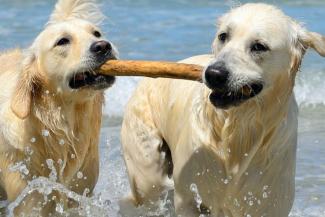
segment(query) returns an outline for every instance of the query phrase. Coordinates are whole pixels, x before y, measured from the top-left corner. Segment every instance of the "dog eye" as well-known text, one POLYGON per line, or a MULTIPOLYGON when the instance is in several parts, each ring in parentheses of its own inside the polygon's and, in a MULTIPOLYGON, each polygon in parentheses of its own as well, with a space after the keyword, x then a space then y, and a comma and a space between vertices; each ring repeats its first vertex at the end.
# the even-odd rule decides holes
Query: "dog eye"
POLYGON ((251 47, 251 51, 254 52, 264 52, 269 51, 269 50, 268 46, 264 45, 260 43, 254 43, 251 47))
POLYGON ((102 36, 100 32, 98 31, 94 31, 93 34, 95 37, 100 38, 102 36))
POLYGON ((70 43, 70 40, 67 38, 61 38, 56 44, 56 46, 62 46, 66 45, 70 43))
POLYGON ((226 33, 221 33, 218 37, 221 42, 223 43, 227 40, 228 36, 228 34, 226 33))

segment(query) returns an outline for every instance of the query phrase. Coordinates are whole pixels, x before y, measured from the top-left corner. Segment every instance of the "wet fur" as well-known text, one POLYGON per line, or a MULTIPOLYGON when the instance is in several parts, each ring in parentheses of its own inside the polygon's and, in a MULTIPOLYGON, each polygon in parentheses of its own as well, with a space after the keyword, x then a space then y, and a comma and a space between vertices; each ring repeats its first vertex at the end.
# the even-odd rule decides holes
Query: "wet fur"
MULTIPOLYGON (((55 79, 49 78, 43 66, 52 63, 42 62, 41 50, 43 45, 39 36, 28 50, 15 50, 4 52, 0 55, 0 84, 2 88, 0 95, 0 183, 4 191, 0 199, 13 202, 32 179, 39 177, 49 177, 52 171, 48 163, 52 161, 58 177, 51 177, 52 181, 56 181, 64 185, 69 189, 80 194, 88 191, 88 195, 92 192, 97 181, 99 170, 99 162, 98 149, 102 110, 104 99, 103 91, 85 90, 74 93, 57 92, 54 83, 55 79), (14 170, 12 166, 20 163, 29 171, 14 170), (83 179, 77 178, 77 172, 82 172, 83 179), (49 136, 45 135, 48 131, 49 136)), ((90 0, 59 0, 49 22, 41 34, 45 34, 62 23, 75 23, 86 22, 96 24, 101 20, 102 16, 95 2, 90 0)), ((36 192, 25 197, 24 202, 15 209, 15 215, 24 214, 32 216, 38 215, 47 216, 55 211, 56 202, 61 202, 67 208, 69 204, 66 196, 54 191, 48 196, 49 202, 45 205, 40 205, 44 200, 44 196, 36 192), (34 213, 34 208, 42 209, 34 213), (51 200, 53 195, 57 196, 51 200)), ((77 59, 70 59, 66 64, 79 61, 77 59)), ((84 34, 81 30, 75 34, 84 34)), ((66 70, 70 70, 69 65, 66 65, 66 70)), ((82 36, 87 39, 87 34, 82 36)))
MULTIPOLYGON (((222 28, 229 23, 244 22, 236 27, 232 41, 222 46, 218 41, 217 36, 213 45, 214 55, 205 55, 193 57, 181 62, 199 64, 206 67, 220 58, 241 59, 233 66, 234 75, 252 79, 262 79, 267 85, 260 95, 238 106, 225 110, 215 108, 209 101, 210 90, 205 86, 195 82, 166 79, 146 79, 140 83, 128 104, 122 128, 122 143, 132 191, 132 195, 121 203, 151 206, 167 188, 175 187, 174 202, 177 215, 189 217, 207 213, 214 217, 265 216, 287 217, 293 204, 295 189, 294 185, 297 137, 297 120, 298 110, 293 90, 295 79, 305 52, 309 47, 315 49, 320 55, 324 56, 325 41, 323 36, 308 31, 273 6, 262 4, 246 4, 229 12, 220 19, 218 27, 222 28), (247 38, 256 38, 253 27, 255 22, 260 22, 257 31, 267 31, 273 51, 265 57, 266 64, 255 63, 239 46, 247 38), (173 165, 173 179, 169 179, 165 167, 168 157, 160 151, 165 140, 168 145, 173 165), (252 64, 260 69, 261 74, 244 74, 252 64)), ((233 82, 241 82, 241 79, 234 79, 233 82)))

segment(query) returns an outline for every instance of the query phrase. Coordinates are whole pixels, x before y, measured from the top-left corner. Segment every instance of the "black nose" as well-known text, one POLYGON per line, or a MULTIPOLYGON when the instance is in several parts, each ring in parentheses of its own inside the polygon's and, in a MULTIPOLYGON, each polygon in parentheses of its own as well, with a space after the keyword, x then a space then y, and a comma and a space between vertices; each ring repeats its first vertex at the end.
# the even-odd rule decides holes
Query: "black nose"
POLYGON ((211 65, 206 69, 205 74, 205 79, 208 87, 212 89, 223 89, 227 84, 227 82, 229 78, 229 72, 225 66, 225 64, 223 63, 216 63, 211 65))
POLYGON ((100 56, 108 54, 112 49, 112 45, 109 42, 105 41, 99 41, 94 43, 93 43, 90 48, 90 51, 94 54, 100 56))

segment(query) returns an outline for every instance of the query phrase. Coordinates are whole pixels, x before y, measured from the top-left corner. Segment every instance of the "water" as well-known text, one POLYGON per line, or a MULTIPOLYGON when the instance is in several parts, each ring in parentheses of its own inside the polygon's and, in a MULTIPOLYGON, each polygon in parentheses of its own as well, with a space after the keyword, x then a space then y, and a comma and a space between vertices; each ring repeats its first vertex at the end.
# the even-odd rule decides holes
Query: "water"
MULTIPOLYGON (((103 0, 102 7, 108 18, 103 28, 106 32, 109 39, 115 43, 119 50, 121 58, 128 59, 168 60, 176 61, 194 55, 210 52, 210 45, 215 33, 215 21, 217 16, 228 10, 230 5, 237 4, 237 1, 191 0, 166 0, 162 1, 144 0, 103 0)), ((297 183, 295 204, 291 214, 292 217, 325 217, 325 89, 325 60, 310 51, 306 57, 298 77, 295 90, 300 107, 299 139, 296 183, 297 183)), ((118 80, 117 84, 107 92, 107 100, 105 110, 105 116, 101 136, 101 165, 99 181, 92 198, 88 198, 74 194, 50 181, 37 180, 24 193, 37 190, 45 193, 54 189, 59 189, 81 204, 79 209, 69 211, 69 213, 77 213, 90 216, 118 216, 118 199, 126 195, 129 189, 123 161, 121 155, 119 133, 124 106, 139 79, 124 78, 118 80)), ((47 20, 55 2, 54 0, 0 0, 0 50, 18 47, 25 47, 29 45, 47 20)), ((304 23, 311 30, 325 34, 325 0, 304 1, 300 0, 272 0, 271 2, 276 4, 280 7, 289 15, 304 23)), ((173 208, 168 198, 162 198, 160 209, 155 212, 165 216, 172 212, 173 208)), ((16 203, 12 203, 9 207, 14 207, 16 203)), ((19 199, 25 196, 23 192, 19 199)), ((136 216, 134 211, 131 217, 136 216)), ((60 210, 59 204, 56 209, 60 210)))

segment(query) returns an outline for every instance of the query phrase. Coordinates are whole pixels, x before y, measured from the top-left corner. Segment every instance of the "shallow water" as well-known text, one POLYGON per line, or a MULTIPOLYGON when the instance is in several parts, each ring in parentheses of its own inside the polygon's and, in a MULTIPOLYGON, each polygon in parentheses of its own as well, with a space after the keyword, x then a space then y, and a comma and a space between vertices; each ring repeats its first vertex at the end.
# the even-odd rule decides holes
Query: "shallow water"
MULTIPOLYGON (((230 5, 236 4, 237 1, 191 0, 167 0, 163 1, 141 0, 113 0, 109 1, 103 0, 103 7, 108 19, 104 26, 109 39, 113 41, 119 49, 121 58, 132 59, 179 60, 194 55, 210 52, 210 45, 215 33, 215 21, 217 16, 228 10, 230 5)), ((295 89, 300 108, 297 169, 296 184, 296 198, 291 217, 325 217, 325 94, 325 59, 318 57, 315 53, 309 52, 305 59, 303 66, 297 80, 297 85, 295 89)), ((105 109, 105 119, 103 125, 101 137, 101 160, 100 177, 93 197, 91 199, 74 195, 65 190, 67 194, 81 202, 81 209, 72 210, 68 213, 80 213, 87 216, 118 216, 118 199, 127 194, 129 188, 124 165, 120 148, 119 133, 124 106, 138 80, 133 78, 123 78, 111 89, 107 93, 107 101, 105 109)), ((24 47, 28 46, 47 20, 55 1, 31 0, 0 0, 0 50, 16 47, 24 47)), ((289 15, 304 23, 311 30, 325 34, 325 2, 321 0, 305 1, 295 0, 279 1, 269 1, 276 3, 289 15)), ((167 217, 166 208, 174 209, 166 199, 161 203, 164 208, 156 212, 167 217)), ((47 191, 52 188, 61 188, 52 183, 40 180, 43 186, 37 186, 47 191)), ((132 216, 137 216, 134 212, 132 216)))

